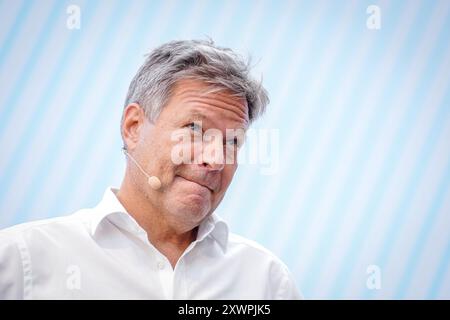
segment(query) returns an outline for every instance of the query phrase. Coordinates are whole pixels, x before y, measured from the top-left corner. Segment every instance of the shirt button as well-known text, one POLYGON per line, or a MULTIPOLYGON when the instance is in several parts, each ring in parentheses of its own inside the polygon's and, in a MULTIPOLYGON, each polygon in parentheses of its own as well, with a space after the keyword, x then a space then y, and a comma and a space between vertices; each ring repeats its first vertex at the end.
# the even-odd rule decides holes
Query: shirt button
POLYGON ((158 269, 163 270, 165 266, 164 262, 161 261, 160 260, 157 264, 158 269))

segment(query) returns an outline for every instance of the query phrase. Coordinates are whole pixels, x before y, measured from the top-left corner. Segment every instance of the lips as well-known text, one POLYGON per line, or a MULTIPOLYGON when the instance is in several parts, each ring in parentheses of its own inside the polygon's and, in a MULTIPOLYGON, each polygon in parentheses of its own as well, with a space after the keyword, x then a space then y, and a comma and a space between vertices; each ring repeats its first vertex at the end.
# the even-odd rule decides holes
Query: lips
POLYGON ((214 187, 212 184, 202 181, 199 180, 199 179, 184 177, 186 176, 178 176, 186 180, 197 184, 208 189, 211 193, 213 193, 215 188, 214 187))

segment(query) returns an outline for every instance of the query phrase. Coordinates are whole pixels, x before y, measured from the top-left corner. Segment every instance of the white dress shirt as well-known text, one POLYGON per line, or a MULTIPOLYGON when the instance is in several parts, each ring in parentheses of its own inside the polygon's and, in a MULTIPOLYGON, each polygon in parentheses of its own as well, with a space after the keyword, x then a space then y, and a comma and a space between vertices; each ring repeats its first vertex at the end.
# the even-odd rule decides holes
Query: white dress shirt
POLYGON ((173 269, 167 258, 150 243, 146 233, 126 211, 116 197, 116 189, 108 188, 102 200, 96 207, 77 211, 72 215, 17 225, 0 231, 0 299, 297 299, 301 297, 286 266, 268 250, 254 242, 228 232, 226 223, 214 213, 200 224, 196 240, 189 245, 173 269))

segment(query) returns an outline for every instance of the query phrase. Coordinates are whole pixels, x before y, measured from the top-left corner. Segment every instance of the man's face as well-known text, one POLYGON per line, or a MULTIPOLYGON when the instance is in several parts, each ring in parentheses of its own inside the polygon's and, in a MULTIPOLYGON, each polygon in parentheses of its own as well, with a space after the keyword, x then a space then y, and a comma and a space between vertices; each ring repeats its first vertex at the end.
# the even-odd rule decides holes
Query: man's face
POLYGON ((132 152, 146 172, 161 179, 162 187, 158 190, 152 190, 147 183, 147 179, 133 167, 134 174, 139 189, 153 206, 159 209, 171 224, 187 231, 195 227, 216 208, 223 198, 237 168, 237 145, 241 140, 229 135, 229 129, 242 132, 248 128, 249 122, 248 109, 245 99, 237 98, 226 92, 206 93, 208 86, 202 82, 184 79, 175 85, 171 97, 153 125, 145 118, 139 126, 137 139, 132 152), (180 153, 182 149, 184 162, 174 161, 180 153))

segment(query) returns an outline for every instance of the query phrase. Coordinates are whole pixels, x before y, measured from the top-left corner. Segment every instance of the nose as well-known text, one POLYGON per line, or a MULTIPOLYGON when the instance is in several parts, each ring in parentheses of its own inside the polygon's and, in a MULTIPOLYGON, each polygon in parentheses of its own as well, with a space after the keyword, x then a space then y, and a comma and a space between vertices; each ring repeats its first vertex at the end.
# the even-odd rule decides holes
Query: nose
POLYGON ((222 143, 214 141, 215 142, 203 143, 202 158, 201 165, 211 171, 219 171, 223 170, 225 162, 224 157, 224 149, 222 143))
POLYGON ((203 159, 203 163, 201 164, 202 166, 207 168, 210 171, 222 171, 224 167, 224 164, 222 163, 216 163, 212 161, 210 161, 203 159))

